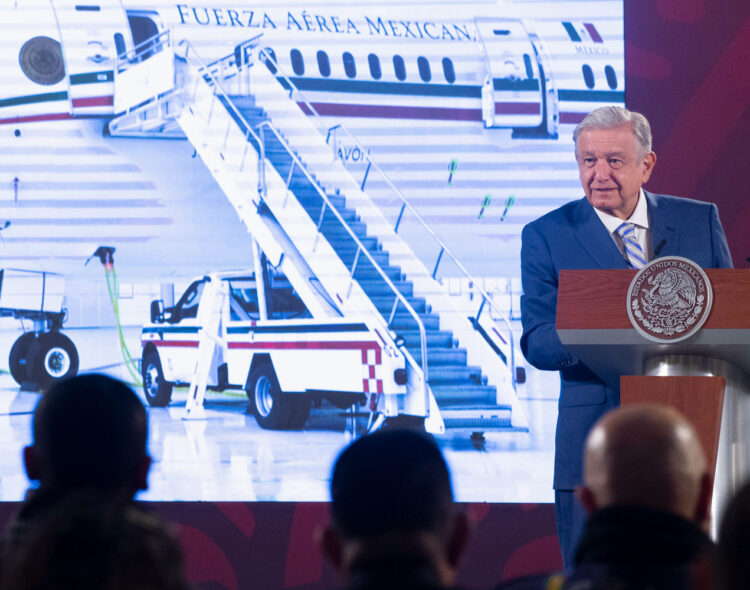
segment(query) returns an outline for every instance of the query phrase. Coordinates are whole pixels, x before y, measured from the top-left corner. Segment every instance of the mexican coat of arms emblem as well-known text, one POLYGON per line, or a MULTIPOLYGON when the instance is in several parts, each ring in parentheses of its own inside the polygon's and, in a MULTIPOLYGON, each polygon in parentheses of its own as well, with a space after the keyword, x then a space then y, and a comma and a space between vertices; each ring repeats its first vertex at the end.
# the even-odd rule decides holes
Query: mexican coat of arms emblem
POLYGON ((686 339, 698 331, 708 317, 712 302, 712 292, 711 285, 703 269, 688 259, 675 256, 655 259, 639 270, 630 285, 627 298, 628 315, 634 328, 647 339, 658 342, 671 343, 686 339))

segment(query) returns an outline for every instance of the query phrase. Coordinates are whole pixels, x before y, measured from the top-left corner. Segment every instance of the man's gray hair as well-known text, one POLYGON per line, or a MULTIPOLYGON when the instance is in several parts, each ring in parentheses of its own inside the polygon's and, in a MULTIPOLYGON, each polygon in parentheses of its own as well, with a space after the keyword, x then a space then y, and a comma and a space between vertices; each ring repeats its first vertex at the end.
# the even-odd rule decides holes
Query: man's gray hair
POLYGON ((647 119, 641 114, 618 106, 604 106, 596 109, 588 114, 577 126, 574 131, 573 138, 577 150, 578 144, 578 139, 582 131, 588 129, 610 129, 624 125, 629 125, 640 147, 640 155, 644 155, 652 150, 652 138, 650 126, 647 119))

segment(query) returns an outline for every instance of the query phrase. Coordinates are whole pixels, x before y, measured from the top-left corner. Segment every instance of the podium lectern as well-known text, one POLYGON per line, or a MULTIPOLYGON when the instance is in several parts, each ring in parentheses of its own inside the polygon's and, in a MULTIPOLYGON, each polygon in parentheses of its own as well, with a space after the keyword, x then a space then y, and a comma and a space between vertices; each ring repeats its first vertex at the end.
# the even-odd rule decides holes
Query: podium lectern
POLYGON ((609 386, 620 390, 621 404, 649 401, 674 405, 695 425, 705 449, 710 467, 715 467, 711 525, 711 532, 715 538, 722 512, 734 492, 750 475, 750 455, 747 448, 750 435, 750 269, 705 269, 713 290, 713 302, 710 313, 701 329, 687 339, 672 343, 653 342, 634 330, 628 315, 627 294, 636 270, 613 269, 609 270, 561 270, 558 291, 557 330, 562 343, 609 386))

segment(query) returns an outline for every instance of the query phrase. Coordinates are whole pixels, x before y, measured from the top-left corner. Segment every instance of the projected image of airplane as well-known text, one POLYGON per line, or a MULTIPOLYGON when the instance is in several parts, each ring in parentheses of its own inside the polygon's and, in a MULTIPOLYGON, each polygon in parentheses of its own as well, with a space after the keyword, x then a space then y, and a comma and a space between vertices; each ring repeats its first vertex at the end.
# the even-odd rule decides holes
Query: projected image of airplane
MULTIPOLYGON (((366 167, 368 153, 443 239, 481 276, 517 274, 518 229, 526 220, 578 194, 568 138, 572 125, 598 105, 624 102, 621 4, 587 2, 426 3, 389 6, 343 3, 235 6, 217 2, 194 4, 108 0, 100 2, 16 0, 2 7, 4 81, 0 102, 5 189, 0 218, 12 222, 2 233, 2 255, 7 264, 80 274, 80 262, 105 241, 119 248, 120 272, 137 276, 187 276, 216 267, 237 267, 249 262, 245 232, 188 143, 127 141, 103 135, 149 138, 185 136, 176 121, 183 105, 162 95, 189 90, 155 63, 187 40, 206 64, 231 56, 237 45, 260 34, 257 44, 279 67, 278 84, 292 83, 302 110, 307 102, 329 129, 343 122, 359 143, 334 130, 337 154, 350 165, 366 167), (154 103, 126 121, 106 122, 147 101, 154 103), (501 224, 501 208, 511 194, 517 203, 501 224), (466 237, 478 238, 485 248, 467 247, 466 237), (489 209, 482 204, 490 194, 489 209)), ((399 210, 380 175, 370 176, 367 193, 390 217, 399 210)))
MULTIPOLYGON (((257 349, 256 332, 292 333, 283 347, 306 348, 299 322, 273 326, 272 276, 292 287, 317 325, 336 326, 342 317, 363 322, 373 337, 371 358, 361 351, 362 386, 352 393, 374 422, 403 416, 418 417, 435 433, 529 432, 529 420, 516 392, 524 377, 514 338, 520 230, 524 223, 580 194, 570 135, 576 123, 598 105, 625 103, 621 2, 471 2, 263 4, 136 2, 129 0, 15 0, 0 9, 4 46, 0 61, 5 77, 0 93, 0 149, 6 193, 0 200, 0 253, 6 266, 61 275, 70 280, 101 280, 101 270, 83 262, 103 246, 115 249, 120 279, 166 286, 198 275, 195 284, 223 284, 200 277, 219 271, 253 268, 257 314, 232 327, 226 294, 190 302, 196 313, 183 327, 173 297, 143 308, 146 397, 169 403, 164 387, 188 383, 200 407, 206 389, 244 388, 264 376, 273 387, 258 393, 270 410, 287 395, 312 393, 284 391, 271 345, 261 361, 228 365, 227 329, 243 331, 234 348, 257 349), (179 372, 166 366, 169 331, 182 348, 193 350, 179 372), (387 354, 399 372, 390 392, 373 376, 387 354)), ((35 357, 21 367, 43 366, 53 381, 72 371, 72 355, 59 351, 60 370, 35 357)), ((304 424, 301 416, 265 423, 304 424)), ((60 327, 40 326, 34 330, 56 332, 60 327)), ((314 344, 324 348, 328 333, 314 344)))

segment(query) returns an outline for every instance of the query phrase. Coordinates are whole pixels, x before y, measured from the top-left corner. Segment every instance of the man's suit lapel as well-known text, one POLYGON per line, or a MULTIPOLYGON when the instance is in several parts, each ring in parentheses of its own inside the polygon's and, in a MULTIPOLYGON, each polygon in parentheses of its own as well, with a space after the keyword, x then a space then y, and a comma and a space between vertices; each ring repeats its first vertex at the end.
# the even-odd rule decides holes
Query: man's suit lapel
POLYGON ((575 227, 574 232, 577 240, 581 246, 596 262, 602 269, 619 268, 628 268, 627 263, 618 249, 606 228, 594 211, 592 207, 585 198, 580 201, 576 211, 575 227))
POLYGON ((676 227, 675 222, 674 212, 670 212, 664 204, 664 201, 657 195, 644 191, 647 199, 652 235, 652 246, 654 250, 654 258, 679 255, 680 250, 679 245, 679 234, 676 227))

